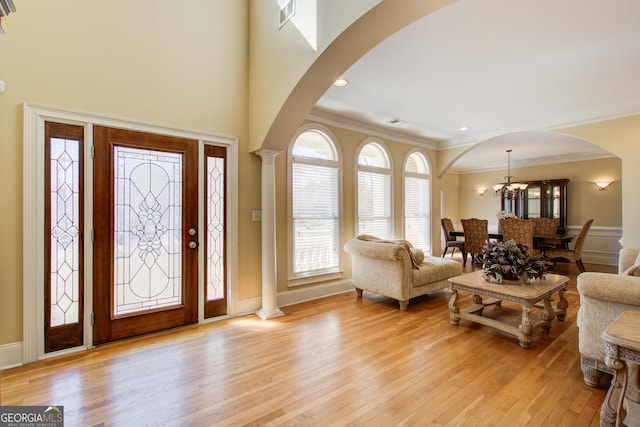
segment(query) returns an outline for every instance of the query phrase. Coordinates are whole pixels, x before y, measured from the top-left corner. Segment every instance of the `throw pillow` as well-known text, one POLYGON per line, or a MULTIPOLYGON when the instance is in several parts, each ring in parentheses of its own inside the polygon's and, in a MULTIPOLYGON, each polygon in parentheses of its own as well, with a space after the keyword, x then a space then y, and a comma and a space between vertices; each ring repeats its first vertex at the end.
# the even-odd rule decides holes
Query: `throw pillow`
POLYGON ((424 261, 425 256, 423 250, 418 248, 410 248, 410 250, 413 254, 415 260, 418 265, 422 264, 424 261))
POLYGON ((640 264, 638 264, 630 267, 622 273, 622 275, 633 276, 640 276, 640 264))

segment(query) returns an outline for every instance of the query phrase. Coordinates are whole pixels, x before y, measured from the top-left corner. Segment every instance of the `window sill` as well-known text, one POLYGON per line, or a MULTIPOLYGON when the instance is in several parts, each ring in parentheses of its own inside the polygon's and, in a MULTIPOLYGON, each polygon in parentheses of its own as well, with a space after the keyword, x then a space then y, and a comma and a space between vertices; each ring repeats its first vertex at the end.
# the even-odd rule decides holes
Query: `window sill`
POLYGON ((343 273, 340 269, 340 271, 329 272, 315 273, 310 273, 307 275, 290 278, 288 280, 288 287, 294 287, 317 283, 325 282, 330 280, 343 279, 343 273))

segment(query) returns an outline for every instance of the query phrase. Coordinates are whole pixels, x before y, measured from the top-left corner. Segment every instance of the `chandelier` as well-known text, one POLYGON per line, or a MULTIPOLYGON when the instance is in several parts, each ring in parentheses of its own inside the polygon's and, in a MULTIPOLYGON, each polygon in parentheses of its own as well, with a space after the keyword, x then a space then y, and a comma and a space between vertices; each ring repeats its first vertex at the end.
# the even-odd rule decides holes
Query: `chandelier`
MULTIPOLYGON (((10 14, 12 12, 16 12, 15 7, 13 4, 12 0, 0 0, 0 23, 1 25, 1 18, 6 16, 10 14)), ((4 34, 4 32, 1 26, 0 24, 0 33, 0 34, 4 34)))
POLYGON ((510 154, 513 150, 510 149, 506 150, 508 156, 508 174, 509 175, 505 176, 506 182, 497 184, 492 187, 494 191, 494 197, 501 197, 507 199, 512 199, 516 198, 522 194, 527 188, 529 184, 523 183, 512 182, 513 175, 512 177, 510 170, 510 154))

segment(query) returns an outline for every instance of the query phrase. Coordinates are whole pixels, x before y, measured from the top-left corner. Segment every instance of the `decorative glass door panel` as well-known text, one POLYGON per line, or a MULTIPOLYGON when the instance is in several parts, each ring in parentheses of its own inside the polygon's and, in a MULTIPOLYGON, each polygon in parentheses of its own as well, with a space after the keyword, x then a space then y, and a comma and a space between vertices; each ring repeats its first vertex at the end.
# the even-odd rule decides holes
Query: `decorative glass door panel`
POLYGON ((45 353, 83 345, 83 340, 83 212, 83 159, 84 127, 46 121, 45 128, 45 249, 44 257, 45 267, 45 314, 45 353))
POLYGON ((206 211, 205 215, 206 231, 206 238, 205 242, 206 252, 205 275, 206 279, 205 296, 205 318, 219 316, 227 314, 227 279, 226 256, 226 148, 214 146, 205 146, 205 162, 206 178, 205 189, 206 211))
POLYGON ((197 141, 124 130, 94 126, 94 222, 95 226, 94 255, 94 343, 100 343, 197 322, 197 141))
POLYGON ((182 304, 182 244, 181 227, 183 154, 126 147, 114 147, 114 194, 115 204, 114 219, 114 299, 113 316, 118 317, 182 304))

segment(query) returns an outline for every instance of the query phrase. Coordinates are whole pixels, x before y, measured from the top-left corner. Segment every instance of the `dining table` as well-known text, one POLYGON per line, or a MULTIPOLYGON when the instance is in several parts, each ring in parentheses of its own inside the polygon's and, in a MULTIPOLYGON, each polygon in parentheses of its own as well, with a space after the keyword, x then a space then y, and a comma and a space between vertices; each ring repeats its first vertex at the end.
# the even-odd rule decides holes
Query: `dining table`
MULTIPOLYGON (((545 246, 559 246, 563 248, 567 248, 567 245, 572 242, 575 238, 575 236, 569 235, 558 235, 533 235, 534 247, 545 246)), ((496 232, 488 232, 488 238, 494 240, 499 241, 503 241, 503 234, 496 232)), ((450 232, 450 236, 459 237, 464 237, 464 231, 455 230, 450 232)))

